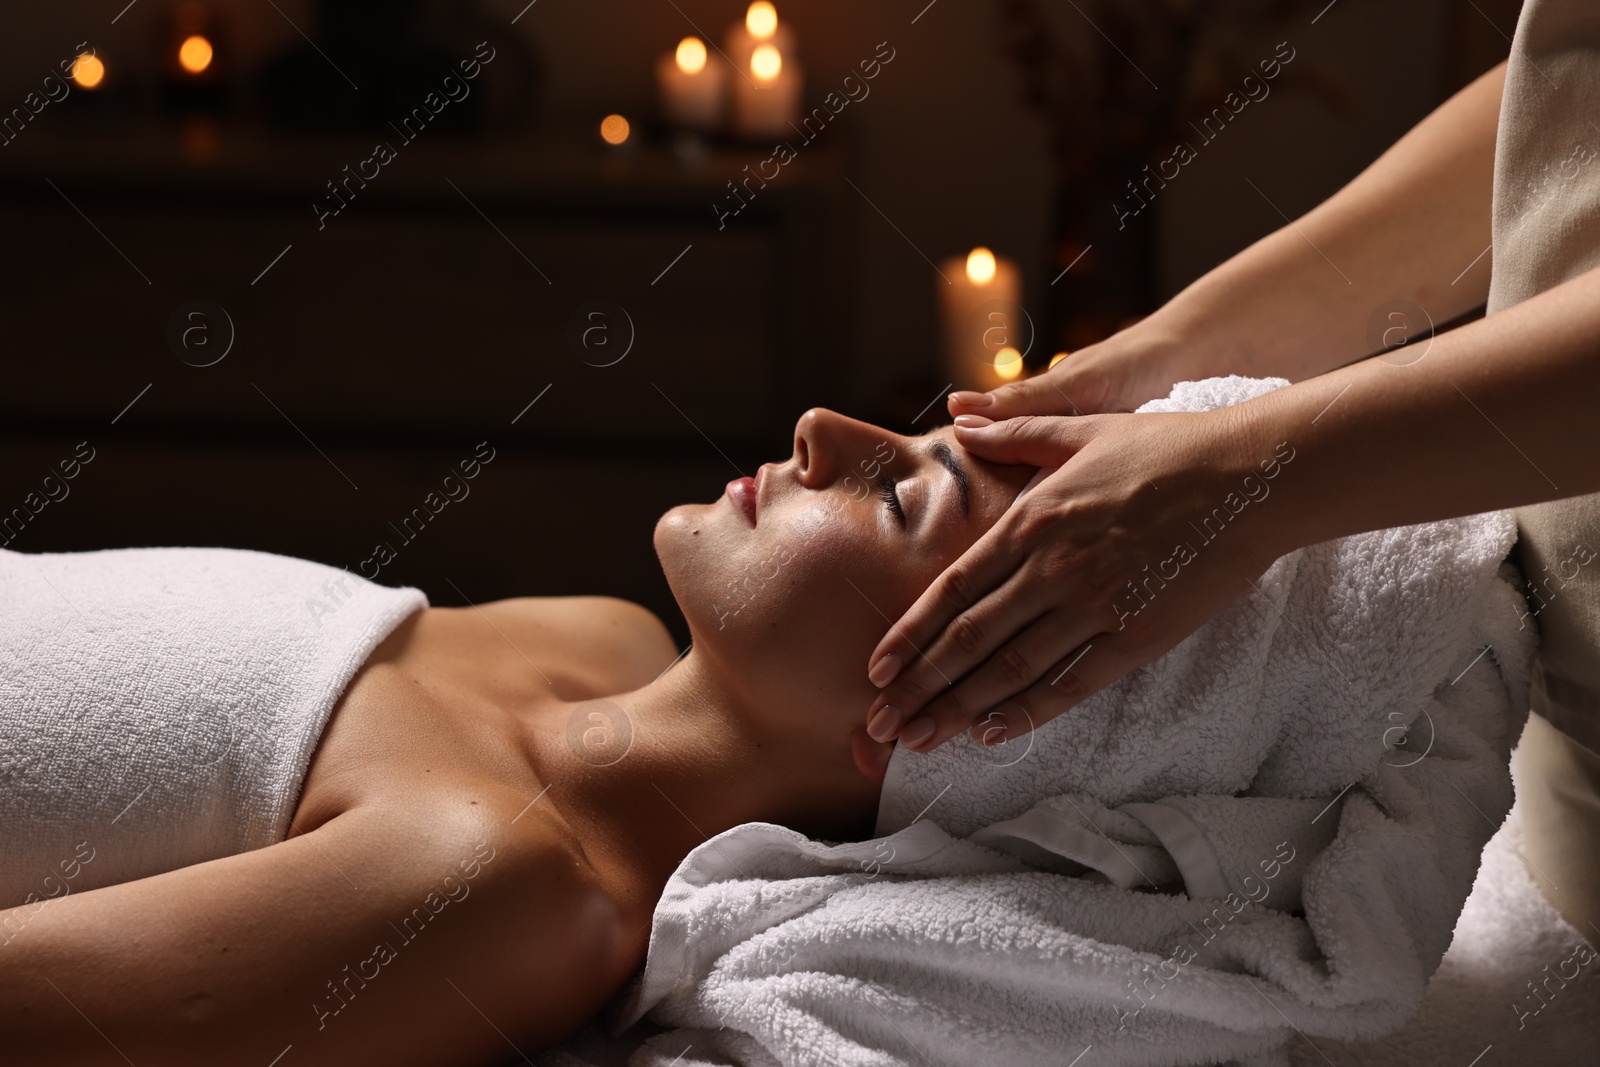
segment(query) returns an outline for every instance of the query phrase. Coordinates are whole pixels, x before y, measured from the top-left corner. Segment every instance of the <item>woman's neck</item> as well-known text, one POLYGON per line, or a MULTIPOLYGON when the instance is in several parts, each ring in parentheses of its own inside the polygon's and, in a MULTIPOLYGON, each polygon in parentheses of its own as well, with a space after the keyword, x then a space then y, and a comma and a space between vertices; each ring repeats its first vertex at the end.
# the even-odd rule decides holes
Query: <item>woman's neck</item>
POLYGON ((535 716, 533 759, 551 800, 597 862, 596 850, 644 879, 658 893, 685 854, 708 839, 736 825, 755 821, 779 823, 818 839, 858 839, 872 834, 880 787, 855 767, 849 735, 824 708, 808 715, 780 716, 773 707, 753 707, 724 683, 714 665, 693 652, 646 687, 601 699, 552 705, 535 716))

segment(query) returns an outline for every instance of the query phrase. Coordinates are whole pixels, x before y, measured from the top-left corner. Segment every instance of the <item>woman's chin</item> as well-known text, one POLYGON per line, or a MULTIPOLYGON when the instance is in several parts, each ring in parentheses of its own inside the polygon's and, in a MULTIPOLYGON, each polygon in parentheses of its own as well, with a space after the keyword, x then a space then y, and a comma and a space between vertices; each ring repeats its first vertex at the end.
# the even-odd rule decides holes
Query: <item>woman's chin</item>
POLYGON ((719 587, 726 584, 728 567, 737 565, 739 554, 729 539, 727 516, 718 516, 718 510, 727 508, 726 502, 676 505, 662 515, 654 528, 653 543, 663 573, 685 619, 693 623, 704 618, 706 605, 719 587))
POLYGON ((681 541, 697 536, 705 521, 708 512, 716 504, 680 504, 666 511, 657 521, 653 534, 653 543, 659 556, 667 549, 681 541))

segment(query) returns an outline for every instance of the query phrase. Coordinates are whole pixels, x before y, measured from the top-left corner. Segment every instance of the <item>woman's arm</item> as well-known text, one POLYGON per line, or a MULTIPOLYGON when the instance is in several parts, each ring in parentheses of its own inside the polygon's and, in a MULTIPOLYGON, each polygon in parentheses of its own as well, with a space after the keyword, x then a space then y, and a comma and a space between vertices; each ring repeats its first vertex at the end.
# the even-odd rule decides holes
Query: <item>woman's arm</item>
POLYGON ((1266 441, 1291 441, 1298 457, 1272 509, 1272 550, 1277 553, 1343 535, 1567 497, 1600 490, 1600 277, 1599 267, 1489 317, 1386 356, 1372 358, 1223 411, 1235 432, 1257 449, 1266 441))
MULTIPOLYGON (((1493 160, 1506 65, 1502 62, 1446 101, 1333 196, 1308 213, 1248 247, 1187 287, 1158 312, 1163 328, 1186 340, 1192 357, 1225 373, 1305 379, 1374 353, 1367 329, 1374 313, 1388 301, 1408 300, 1424 308, 1436 323, 1445 323, 1485 303, 1489 285, 1493 160)), ((1428 324, 1419 321, 1409 333, 1425 332, 1428 324)))
MULTIPOLYGON (((1025 414, 1077 414, 1131 409, 1168 393, 1173 382, 1233 373, 1301 380, 1376 352, 1368 326, 1386 303, 1402 299, 1418 305, 1439 325, 1484 304, 1488 291, 1494 149, 1505 70, 1502 62, 1445 102, 1325 203, 1256 242, 1198 279, 1152 315, 1101 343, 1080 350, 1048 373, 983 394, 960 394, 949 410, 1000 419, 1025 414)), ((1384 319, 1382 328, 1405 325, 1408 338, 1428 329, 1428 321, 1394 322, 1384 319)))
POLYGON ((508 1037, 526 1053, 576 1027, 611 994, 615 977, 568 964, 589 958, 597 927, 589 896, 567 854, 517 828, 517 841, 482 796, 480 805, 422 820, 362 809, 341 815, 311 832, 262 849, 0 913, 0 928, 15 932, 0 950, 0 1045, 8 1062, 84 1065, 160 1064, 181 1067, 228 1063, 309 1067, 375 1063, 437 1067, 495 1063, 516 1056, 508 1037))

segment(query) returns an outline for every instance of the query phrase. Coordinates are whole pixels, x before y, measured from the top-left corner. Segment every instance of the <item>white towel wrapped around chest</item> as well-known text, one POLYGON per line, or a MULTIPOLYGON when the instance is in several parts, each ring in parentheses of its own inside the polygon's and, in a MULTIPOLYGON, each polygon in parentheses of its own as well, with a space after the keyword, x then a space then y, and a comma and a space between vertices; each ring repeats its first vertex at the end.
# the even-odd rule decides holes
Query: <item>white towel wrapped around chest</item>
POLYGON ((428 604, 420 590, 385 588, 333 568, 288 557, 241 550, 174 548, 29 555, 0 550, 0 909, 130 880, 269 845, 284 838, 313 752, 335 703, 376 645, 406 617, 428 604))

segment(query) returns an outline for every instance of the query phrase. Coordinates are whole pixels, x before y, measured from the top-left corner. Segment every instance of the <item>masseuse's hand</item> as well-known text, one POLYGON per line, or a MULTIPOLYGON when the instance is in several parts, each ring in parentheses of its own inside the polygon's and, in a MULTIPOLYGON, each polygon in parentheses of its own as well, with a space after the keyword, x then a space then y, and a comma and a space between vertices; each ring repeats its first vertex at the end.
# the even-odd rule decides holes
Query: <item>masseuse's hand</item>
POLYGON ((1023 415, 1071 415, 1131 411, 1151 399, 1168 396, 1174 382, 1228 373, 1232 370, 1206 357, 1201 348, 1166 329, 1156 316, 1142 321, 1098 343, 1079 349, 1043 373, 985 392, 954 392, 947 406, 951 415, 974 414, 997 420, 1023 415))
POLYGON ((869 659, 869 678, 883 690, 868 712, 868 733, 925 752, 965 729, 979 742, 992 744, 1024 733, 1055 717, 1129 671, 1162 655, 1233 599, 1250 592, 1253 582, 1283 550, 1269 499, 1274 478, 1285 476, 1293 452, 1252 441, 1237 407, 1202 413, 1101 414, 1078 417, 1024 416, 993 423, 974 415, 957 418, 957 440, 976 455, 997 462, 1059 467, 1040 481, 934 583, 892 628, 869 659))

